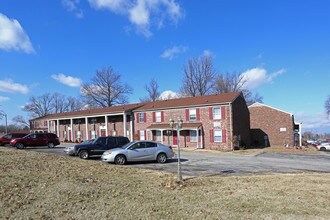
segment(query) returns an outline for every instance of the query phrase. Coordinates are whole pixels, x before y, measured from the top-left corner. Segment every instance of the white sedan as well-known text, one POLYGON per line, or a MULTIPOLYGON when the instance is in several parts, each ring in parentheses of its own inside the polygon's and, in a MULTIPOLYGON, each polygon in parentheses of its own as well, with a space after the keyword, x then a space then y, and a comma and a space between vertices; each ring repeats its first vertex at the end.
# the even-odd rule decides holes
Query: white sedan
POLYGON ((328 142, 324 143, 322 143, 316 146, 317 149, 321 151, 323 151, 330 150, 330 143, 328 142))
POLYGON ((160 163, 165 163, 168 158, 172 158, 174 156, 174 152, 170 146, 163 145, 163 144, 151 141, 138 141, 134 142, 131 142, 127 144, 120 148, 116 148, 104 152, 101 158, 103 162, 108 162, 117 164, 122 165, 127 162, 140 161, 156 161, 160 163))

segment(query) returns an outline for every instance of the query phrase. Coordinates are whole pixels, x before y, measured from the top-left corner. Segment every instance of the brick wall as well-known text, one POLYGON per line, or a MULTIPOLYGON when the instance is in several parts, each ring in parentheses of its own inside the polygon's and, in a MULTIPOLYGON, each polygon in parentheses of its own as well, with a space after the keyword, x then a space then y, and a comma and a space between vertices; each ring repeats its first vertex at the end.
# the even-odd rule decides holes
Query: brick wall
POLYGON ((250 113, 251 127, 251 136, 252 145, 263 146, 267 144, 270 146, 282 146, 287 143, 289 146, 293 146, 293 120, 292 115, 266 106, 258 106, 249 108, 250 113), (268 135, 268 143, 265 143, 264 135, 268 135))

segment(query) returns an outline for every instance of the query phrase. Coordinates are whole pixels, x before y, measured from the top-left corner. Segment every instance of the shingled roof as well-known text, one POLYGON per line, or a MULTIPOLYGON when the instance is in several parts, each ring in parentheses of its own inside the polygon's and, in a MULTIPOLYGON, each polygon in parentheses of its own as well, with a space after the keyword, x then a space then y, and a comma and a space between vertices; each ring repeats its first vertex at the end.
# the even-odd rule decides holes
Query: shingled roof
MULTIPOLYGON (((100 108, 91 109, 71 112, 52 114, 44 116, 46 118, 64 118, 82 116, 89 116, 105 114, 113 114, 126 112, 131 111, 143 111, 161 109, 176 108, 180 108, 198 106, 203 106, 233 102, 242 92, 233 92, 231 93, 218 94, 214 95, 202 96, 190 97, 174 99, 158 101, 132 104, 100 108)), ((43 117, 32 119, 33 120, 38 119, 43 117)))
POLYGON ((188 97, 184 98, 172 99, 159 101, 142 103, 143 105, 140 107, 135 110, 137 111, 142 111, 158 109, 175 108, 179 108, 197 106, 210 105, 215 104, 230 103, 234 101, 241 93, 242 92, 231 92, 233 93, 228 93, 212 95, 204 96, 188 97))

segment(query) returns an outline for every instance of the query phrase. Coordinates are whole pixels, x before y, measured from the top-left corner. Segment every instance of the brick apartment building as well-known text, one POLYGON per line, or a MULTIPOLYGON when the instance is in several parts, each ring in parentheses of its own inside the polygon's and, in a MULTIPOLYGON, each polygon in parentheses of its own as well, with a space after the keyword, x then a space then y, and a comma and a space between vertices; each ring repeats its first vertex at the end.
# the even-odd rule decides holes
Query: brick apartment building
POLYGON ((240 145, 250 146, 250 116, 249 111, 242 93, 236 92, 223 94, 175 99, 118 106, 55 114, 49 115, 31 120, 31 131, 44 131, 56 133, 59 137, 61 141, 80 141, 97 137, 98 136, 126 136, 133 140, 152 140, 170 145, 177 145, 179 139, 182 147, 187 147, 213 149, 220 150, 234 150, 233 138, 236 137, 240 145), (176 128, 172 129, 169 122, 171 118, 177 123, 177 118, 182 118, 183 122, 179 135, 176 128))
POLYGON ((250 115, 251 131, 251 144, 255 146, 267 147, 270 146, 301 146, 301 123, 294 122, 294 115, 290 113, 259 103, 255 103, 249 106, 250 115))

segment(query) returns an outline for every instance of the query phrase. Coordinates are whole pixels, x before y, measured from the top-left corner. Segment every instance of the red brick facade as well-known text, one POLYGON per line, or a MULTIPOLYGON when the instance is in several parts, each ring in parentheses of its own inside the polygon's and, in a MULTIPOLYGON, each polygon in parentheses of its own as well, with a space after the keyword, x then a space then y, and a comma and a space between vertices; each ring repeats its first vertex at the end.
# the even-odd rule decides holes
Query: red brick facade
MULTIPOLYGON (((219 95, 203 96, 161 101, 120 106, 99 109, 49 115, 41 118, 49 124, 44 127, 51 132, 57 133, 61 141, 80 141, 92 138, 94 129, 97 136, 111 135, 124 136, 137 140, 141 138, 158 141, 170 145, 177 145, 180 139, 181 146, 186 147, 213 149, 220 150, 233 150, 234 147, 232 141, 234 135, 239 137, 240 145, 244 145, 248 146, 250 143, 250 126, 249 111, 246 105, 243 95, 240 93, 228 93, 219 95), (176 126, 173 130, 170 126, 170 119, 174 119, 175 125, 181 116, 183 123, 179 136, 176 131, 176 126), (125 135, 123 119, 126 116, 126 133, 125 135), (89 122, 86 130, 86 118, 89 122), (80 139, 78 136, 77 131, 80 131, 80 139)), ((30 120, 34 123, 42 119, 30 120)))
POLYGON ((283 146, 285 145, 290 146, 294 146, 294 119, 292 114, 270 107, 260 103, 256 103, 249 107, 250 115, 252 145, 257 146, 283 146))

